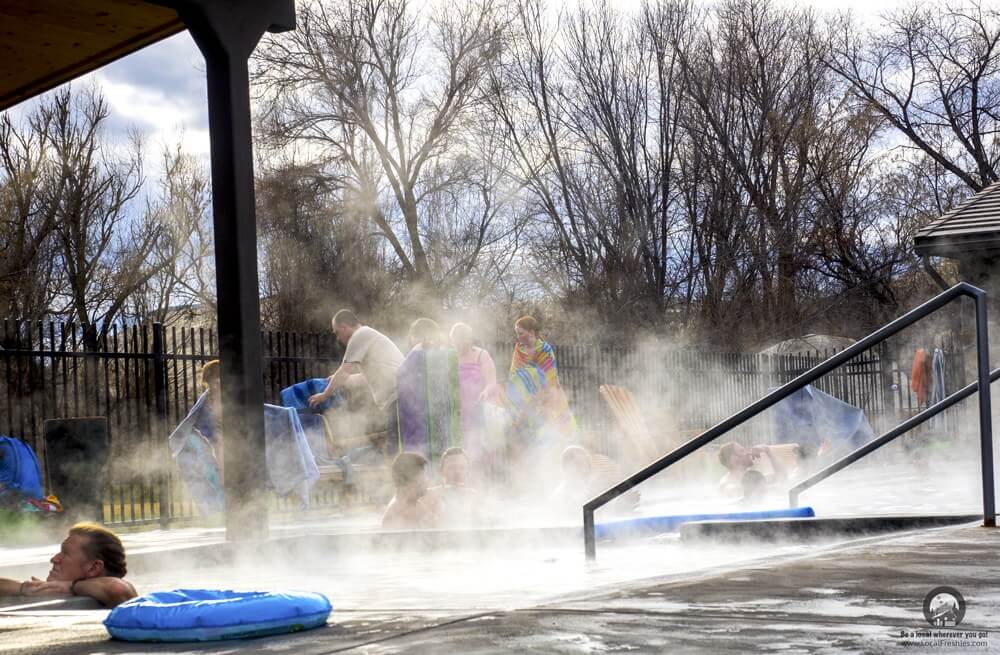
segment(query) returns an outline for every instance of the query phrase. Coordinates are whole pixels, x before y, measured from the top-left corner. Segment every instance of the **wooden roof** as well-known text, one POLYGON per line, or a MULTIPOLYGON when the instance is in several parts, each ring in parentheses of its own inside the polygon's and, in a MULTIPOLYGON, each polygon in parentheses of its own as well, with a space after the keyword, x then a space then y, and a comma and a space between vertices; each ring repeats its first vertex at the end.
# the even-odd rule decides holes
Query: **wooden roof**
POLYGON ((940 256, 959 259, 966 255, 979 256, 1000 255, 1000 183, 995 183, 967 199, 953 209, 920 229, 914 237, 914 249, 918 255, 940 256))
POLYGON ((0 111, 183 30, 184 26, 174 10, 139 0, 0 0, 0 111))

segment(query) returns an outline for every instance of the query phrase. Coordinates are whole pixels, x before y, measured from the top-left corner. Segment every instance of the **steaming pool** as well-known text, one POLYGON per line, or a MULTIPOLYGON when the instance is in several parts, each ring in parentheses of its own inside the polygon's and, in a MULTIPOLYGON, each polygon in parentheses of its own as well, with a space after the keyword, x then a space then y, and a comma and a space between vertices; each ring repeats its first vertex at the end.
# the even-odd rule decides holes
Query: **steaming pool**
MULTIPOLYGON (((611 589, 628 582, 655 577, 692 577, 715 569, 738 568, 756 560, 809 556, 847 542, 846 538, 819 543, 771 543, 749 542, 738 544, 684 543, 676 533, 617 543, 599 543, 596 563, 584 561, 579 527, 502 527, 495 530, 442 532, 449 537, 433 546, 421 541, 420 535, 393 534, 390 540, 380 540, 373 529, 376 519, 349 534, 328 532, 322 526, 290 525, 274 532, 280 537, 264 553, 245 546, 228 556, 207 545, 186 555, 180 551, 164 565, 153 565, 159 558, 136 558, 131 577, 140 591, 190 586, 239 589, 300 589, 327 593, 336 611, 374 611, 428 613, 525 607, 603 587, 611 589)), ((946 476, 900 466, 866 466, 842 473, 802 495, 802 504, 814 507, 818 517, 974 513, 980 508, 978 468, 968 464, 946 476)), ((742 511, 730 500, 692 495, 691 490, 653 488, 644 492, 641 515, 742 511)), ((787 497, 777 494, 768 501, 771 509, 787 506, 787 497)), ((180 530, 160 533, 165 539, 178 539, 180 530)), ((598 522, 615 518, 598 511, 598 522)), ((147 544, 156 537, 145 536, 147 544)))
MULTIPOLYGON (((390 616, 444 616, 464 611, 513 609, 543 604, 651 578, 692 578, 717 570, 746 569, 756 561, 810 557, 848 542, 848 538, 806 543, 766 543, 750 541, 738 544, 686 543, 675 533, 616 543, 599 542, 596 563, 585 562, 579 523, 556 526, 531 521, 529 514, 512 512, 521 525, 501 525, 491 530, 443 531, 430 544, 421 533, 380 535, 376 530, 377 516, 357 517, 345 522, 299 521, 272 527, 272 540, 261 547, 226 544, 222 528, 182 528, 123 534, 130 559, 130 578, 141 593, 176 588, 229 588, 239 590, 303 590, 327 593, 334 606, 334 621, 339 612, 368 612, 390 616)), ((943 476, 902 466, 871 465, 845 471, 803 494, 801 503, 815 508, 817 517, 975 513, 980 507, 978 464, 972 461, 943 476)), ((701 491, 662 484, 642 489, 641 515, 743 511, 737 503, 701 491)), ((18 549, 1 549, 0 567, 20 566, 28 576, 46 573, 48 559, 58 547, 54 544, 18 549)), ((787 508, 787 497, 777 493, 768 500, 767 509, 787 508)), ((598 510, 598 523, 620 517, 598 510)))
POLYGON ((692 546, 683 544, 675 534, 625 546, 603 546, 596 564, 586 565, 579 546, 568 544, 514 548, 470 547, 427 550, 371 550, 367 552, 322 552, 322 539, 311 539, 308 548, 297 548, 294 562, 259 561, 250 554, 245 563, 219 565, 185 572, 183 563, 159 571, 140 570, 131 576, 139 591, 188 586, 215 588, 319 591, 329 595, 335 611, 372 611, 428 613, 480 610, 503 610, 535 605, 567 595, 651 577, 691 574, 762 558, 796 556, 817 548, 813 545, 759 546, 692 546))

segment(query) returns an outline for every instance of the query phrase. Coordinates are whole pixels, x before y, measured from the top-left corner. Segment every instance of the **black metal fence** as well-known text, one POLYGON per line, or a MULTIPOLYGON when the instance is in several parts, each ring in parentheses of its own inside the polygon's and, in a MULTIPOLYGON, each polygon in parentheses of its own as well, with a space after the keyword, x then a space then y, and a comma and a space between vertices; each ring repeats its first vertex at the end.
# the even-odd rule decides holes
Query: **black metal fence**
MULTIPOLYGON (((0 434, 22 438, 42 457, 42 422, 46 419, 79 416, 108 416, 112 443, 110 472, 104 507, 106 523, 167 523, 197 515, 180 484, 166 445, 166 436, 183 418, 200 393, 198 370, 218 352, 213 329, 165 327, 156 324, 114 327, 101 336, 72 323, 33 323, 5 320, 0 347, 0 434)), ((556 345, 560 378, 579 423, 599 449, 612 456, 619 451, 618 435, 609 412, 598 394, 599 385, 613 383, 634 392, 652 431, 706 429, 833 354, 785 355, 717 353, 651 348, 625 348, 596 345, 556 345)), ((862 354, 816 383, 819 388, 865 410, 877 431, 917 411, 908 388, 908 365, 896 366, 882 348, 862 354)), ((300 380, 329 375, 337 363, 337 349, 331 334, 263 331, 266 401, 277 403, 281 389, 300 380)), ((339 503, 338 489, 317 485, 312 504, 318 508, 339 503)), ((767 423, 756 421, 734 436, 746 442, 767 438, 767 423)), ((505 375, 513 344, 498 343, 492 349, 499 376, 505 375)), ((950 366, 949 390, 965 384, 961 366, 950 366)))
MULTIPOLYGON (((107 416, 111 439, 111 453, 103 516, 106 523, 167 523, 172 520, 192 517, 197 513, 177 480, 165 439, 186 414, 200 394, 199 368, 218 355, 214 331, 206 328, 164 327, 160 324, 111 327, 106 334, 95 334, 74 323, 33 323, 5 320, 0 345, 0 434, 18 437, 33 447, 44 465, 42 424, 45 419, 84 416, 107 416)), ((264 371, 267 402, 278 402, 280 389, 302 379, 326 376, 338 362, 332 334, 300 334, 269 330, 261 335, 265 354, 264 371)), ((315 500, 321 505, 337 499, 320 495, 315 500)))

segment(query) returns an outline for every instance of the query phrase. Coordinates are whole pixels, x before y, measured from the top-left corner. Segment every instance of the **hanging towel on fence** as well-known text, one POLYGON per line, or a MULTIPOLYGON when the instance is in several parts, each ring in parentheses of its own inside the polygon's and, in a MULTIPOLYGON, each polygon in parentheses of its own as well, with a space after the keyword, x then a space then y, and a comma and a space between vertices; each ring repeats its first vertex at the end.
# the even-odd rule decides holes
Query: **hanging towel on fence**
MULTIPOLYGON (((946 397, 945 380, 945 360, 943 352, 940 348, 935 348, 933 353, 932 362, 932 368, 931 403, 934 404, 941 401, 946 397)), ((935 427, 942 427, 944 418, 943 414, 939 414, 931 419, 931 425, 935 427)))
POLYGON ((926 404, 930 390, 931 384, 931 358, 928 352, 923 348, 918 348, 915 354, 911 368, 910 383, 911 389, 917 398, 918 406, 922 406, 926 404))
POLYGON ((430 348, 413 350, 407 356, 397 372, 397 394, 400 438, 400 451, 421 453, 431 461, 436 461, 445 449, 461 445, 460 402, 458 383, 458 363, 457 354, 453 349, 430 348))
POLYGON ((943 353, 941 349, 935 347, 932 359, 932 366, 931 403, 937 403, 944 399, 946 395, 945 386, 945 362, 943 353))
MULTIPOLYGON (((224 508, 224 499, 219 468, 214 449, 218 436, 215 432, 211 406, 208 402, 208 392, 204 392, 187 416, 168 437, 168 444, 189 492, 201 511, 206 513, 221 512, 224 508)), ((264 404, 265 442, 265 459, 270 485, 281 496, 295 492, 303 506, 308 505, 308 490, 319 477, 319 471, 295 409, 264 404)))
POLYGON ((834 453, 852 451, 874 437, 874 433, 863 410, 815 388, 810 384, 774 405, 772 412, 776 441, 780 443, 809 443, 818 449, 824 439, 828 439, 834 453))

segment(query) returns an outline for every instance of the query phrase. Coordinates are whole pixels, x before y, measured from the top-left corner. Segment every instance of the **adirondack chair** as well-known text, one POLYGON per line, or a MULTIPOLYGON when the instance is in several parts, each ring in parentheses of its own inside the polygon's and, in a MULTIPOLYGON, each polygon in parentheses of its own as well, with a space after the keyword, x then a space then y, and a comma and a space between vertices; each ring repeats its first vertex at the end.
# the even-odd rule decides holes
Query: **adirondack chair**
POLYGON ((599 386, 599 394, 608 406, 616 420, 626 442, 626 452, 629 457, 637 460, 636 464, 644 465, 660 457, 663 453, 662 449, 658 447, 651 435, 650 431, 632 393, 623 387, 607 384, 599 386))
MULTIPOLYGON (((625 441, 625 449, 634 466, 644 466, 661 457, 681 444, 701 434, 704 430, 681 430, 667 431, 657 434, 651 432, 633 395, 627 388, 607 384, 599 386, 599 392, 613 414, 625 441)), ((686 478, 702 475, 713 466, 716 456, 717 448, 708 448, 694 453, 673 467, 676 475, 686 478)))

